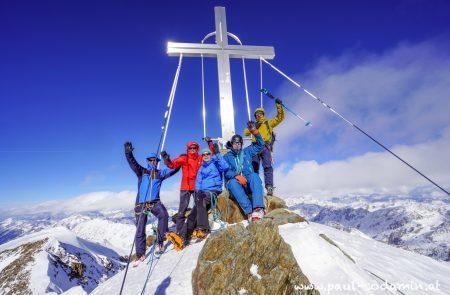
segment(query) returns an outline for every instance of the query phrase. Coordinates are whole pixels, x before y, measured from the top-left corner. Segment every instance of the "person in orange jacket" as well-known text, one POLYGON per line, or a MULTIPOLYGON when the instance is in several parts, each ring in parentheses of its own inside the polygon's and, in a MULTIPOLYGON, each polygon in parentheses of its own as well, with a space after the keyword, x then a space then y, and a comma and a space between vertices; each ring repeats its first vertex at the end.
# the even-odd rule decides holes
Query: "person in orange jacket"
POLYGON ((200 168, 203 160, 199 154, 199 144, 195 142, 187 142, 187 154, 183 154, 172 160, 165 150, 161 152, 161 156, 166 166, 171 169, 175 169, 181 167, 182 171, 182 178, 180 190, 180 200, 176 224, 176 233, 180 234, 186 219, 185 216, 190 200, 191 195, 193 196, 195 192, 195 183, 198 171, 200 168))

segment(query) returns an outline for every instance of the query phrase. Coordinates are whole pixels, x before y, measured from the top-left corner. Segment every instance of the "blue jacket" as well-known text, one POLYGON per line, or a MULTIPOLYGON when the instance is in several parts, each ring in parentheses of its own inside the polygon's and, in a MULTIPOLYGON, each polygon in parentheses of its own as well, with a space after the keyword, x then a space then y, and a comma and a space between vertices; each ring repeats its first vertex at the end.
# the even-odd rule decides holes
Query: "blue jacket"
POLYGON ((138 178, 138 192, 136 198, 136 204, 140 203, 149 202, 154 202, 160 199, 160 194, 159 196, 162 181, 173 175, 179 171, 179 169, 162 169, 160 170, 156 168, 156 164, 153 166, 148 165, 147 168, 142 167, 135 159, 132 152, 125 154, 128 162, 132 170, 134 171, 138 178))
POLYGON ((222 191, 223 178, 222 173, 230 167, 220 154, 216 155, 212 156, 210 161, 206 162, 203 161, 197 175, 195 186, 196 191, 222 191))
POLYGON ((264 148, 265 143, 263 139, 259 133, 255 137, 257 141, 253 143, 245 148, 238 151, 233 149, 228 152, 224 157, 225 161, 229 164, 229 169, 225 173, 225 180, 227 181, 233 178, 237 175, 242 175, 245 177, 254 172, 252 164, 252 158, 256 155, 260 153, 264 148))

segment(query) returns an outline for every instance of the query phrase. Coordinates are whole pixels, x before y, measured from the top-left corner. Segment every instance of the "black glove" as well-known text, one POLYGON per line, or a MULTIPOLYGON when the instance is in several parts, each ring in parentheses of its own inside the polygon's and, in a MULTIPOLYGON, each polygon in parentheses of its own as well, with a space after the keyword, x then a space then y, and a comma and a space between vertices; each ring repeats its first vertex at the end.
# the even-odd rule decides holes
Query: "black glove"
POLYGON ((256 129, 257 131, 256 123, 252 121, 248 121, 247 123, 247 127, 249 130, 249 131, 253 133, 256 129))
POLYGON ((125 153, 130 153, 135 149, 132 147, 132 143, 130 142, 126 142, 124 145, 125 149, 125 153))
POLYGON ((207 136, 206 136, 202 139, 209 144, 209 142, 213 141, 212 140, 211 137, 207 136))
POLYGON ((282 100, 278 98, 276 98, 275 101, 277 104, 282 104, 282 100))
POLYGON ((164 160, 164 162, 168 161, 170 157, 168 153, 166 151, 162 151, 160 154, 162 159, 164 160))

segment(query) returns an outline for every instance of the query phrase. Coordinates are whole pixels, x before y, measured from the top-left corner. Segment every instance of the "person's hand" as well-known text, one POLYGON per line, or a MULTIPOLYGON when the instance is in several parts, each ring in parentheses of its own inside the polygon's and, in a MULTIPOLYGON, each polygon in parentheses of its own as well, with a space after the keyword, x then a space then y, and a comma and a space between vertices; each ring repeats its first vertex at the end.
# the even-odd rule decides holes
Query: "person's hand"
POLYGON ((253 130, 254 132, 257 128, 256 127, 256 123, 253 121, 248 121, 247 123, 247 127, 249 131, 253 133, 253 130))
POLYGON ((244 176, 240 175, 236 175, 235 178, 240 184, 244 186, 245 185, 246 185, 248 181, 247 180, 244 176))
POLYGON ((209 142, 212 142, 212 138, 210 136, 206 136, 202 139, 209 144, 209 142))
POLYGON ((282 104, 282 100, 278 98, 276 98, 275 101, 277 104, 282 104))
POLYGON ((170 157, 168 153, 166 151, 162 151, 160 154, 161 158, 165 161, 164 162, 168 161, 170 157))
POLYGON ((220 152, 219 145, 216 143, 214 143, 212 147, 212 151, 214 155, 219 154, 220 152))
POLYGON ((125 153, 130 153, 135 149, 132 147, 132 143, 130 142, 125 142, 124 146, 125 150, 125 153))

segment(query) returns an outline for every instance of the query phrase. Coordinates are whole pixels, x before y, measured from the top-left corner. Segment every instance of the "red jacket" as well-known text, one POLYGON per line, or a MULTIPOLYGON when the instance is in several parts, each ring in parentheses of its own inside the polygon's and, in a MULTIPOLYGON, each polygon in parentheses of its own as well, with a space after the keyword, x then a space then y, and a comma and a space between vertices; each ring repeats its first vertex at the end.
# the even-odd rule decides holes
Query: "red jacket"
POLYGON ((198 152, 200 146, 195 142, 187 142, 187 154, 183 154, 167 163, 166 164, 168 168, 174 169, 182 166, 182 178, 180 190, 188 190, 192 191, 195 190, 195 183, 198 171, 201 166, 202 162, 202 158, 198 152), (196 144, 197 148, 197 152, 193 153, 189 153, 189 147, 196 144))

